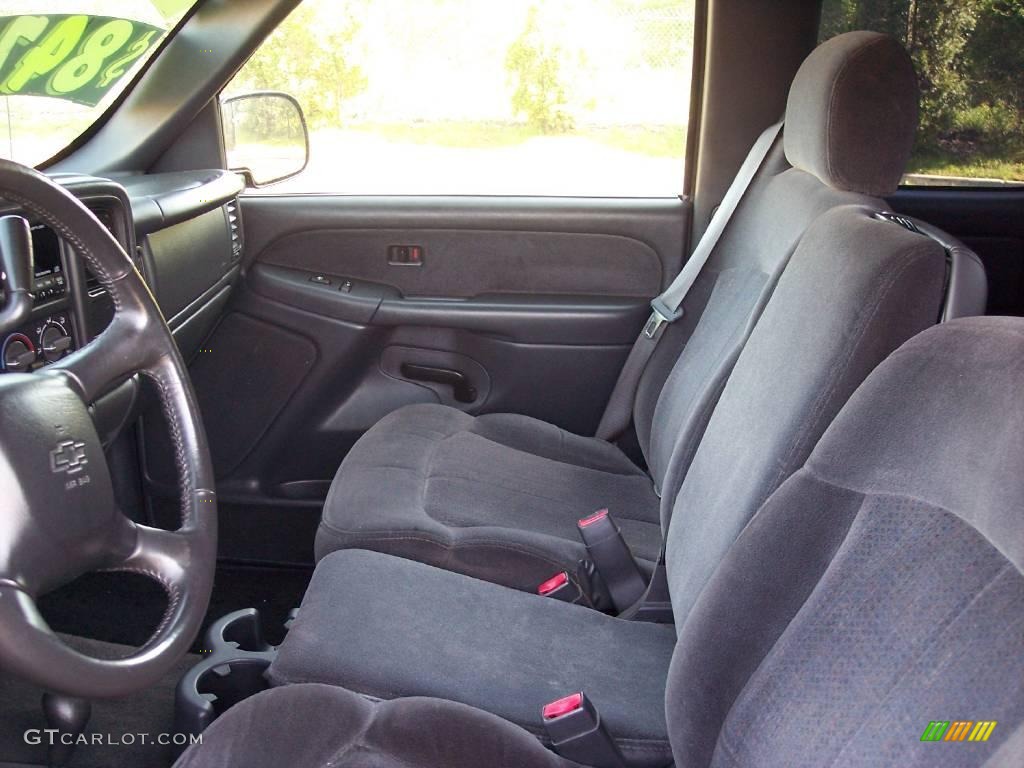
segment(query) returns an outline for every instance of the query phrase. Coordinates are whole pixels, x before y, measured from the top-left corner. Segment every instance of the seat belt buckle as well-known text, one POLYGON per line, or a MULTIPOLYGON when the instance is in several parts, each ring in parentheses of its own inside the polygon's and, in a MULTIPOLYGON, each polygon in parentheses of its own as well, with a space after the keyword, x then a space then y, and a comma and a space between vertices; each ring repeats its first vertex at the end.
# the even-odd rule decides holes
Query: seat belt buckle
POLYGON ((621 613, 641 599, 647 587, 647 582, 618 526, 607 509, 602 509, 578 521, 577 528, 597 573, 601 578, 616 611, 621 613))
POLYGON ((566 759, 595 768, 625 768, 626 764, 622 754, 602 723, 598 710, 582 691, 549 703, 542 708, 542 720, 544 728, 555 752, 566 759))
POLYGON ((539 585, 536 591, 539 595, 570 603, 580 603, 583 596, 581 590, 570 580, 568 572, 563 570, 559 572, 539 585))
POLYGON ((681 306, 674 311, 667 306, 660 297, 656 297, 651 303, 652 313, 644 327, 643 331, 643 335, 650 339, 655 339, 659 334, 664 325, 675 321, 682 317, 684 311, 681 306))

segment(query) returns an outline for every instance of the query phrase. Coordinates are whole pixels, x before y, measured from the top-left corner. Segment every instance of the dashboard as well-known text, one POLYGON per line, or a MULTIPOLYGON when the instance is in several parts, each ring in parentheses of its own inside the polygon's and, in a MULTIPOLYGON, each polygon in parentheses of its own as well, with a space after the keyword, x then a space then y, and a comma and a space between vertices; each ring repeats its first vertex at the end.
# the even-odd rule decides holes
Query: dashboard
MULTIPOLYGON (((226 171, 197 171, 166 174, 125 175, 115 179, 59 174, 52 177, 88 207, 128 253, 153 292, 185 357, 191 357, 216 323, 241 267, 241 232, 236 199, 243 182, 226 171)), ((21 211, 0 201, 0 215, 19 214, 29 220, 34 255, 33 308, 29 321, 7 333, 0 343, 0 372, 31 372, 57 361, 96 337, 111 321, 114 309, 111 298, 71 245, 50 228, 21 211)))
MULTIPOLYGON (((34 259, 33 288, 33 308, 30 321, 10 332, 2 341, 0 363, 4 372, 30 372, 60 359, 100 333, 112 317, 113 308, 108 296, 67 243, 51 228, 29 218, 34 259)), ((133 247, 126 236, 130 228, 126 220, 126 211, 116 196, 92 197, 89 208, 126 249, 133 247)), ((21 213, 9 208, 5 213, 21 213)))
MULTIPOLYGON (((49 313, 46 317, 17 329, 4 340, 2 350, 3 367, 5 371, 26 372, 59 359, 73 349, 75 329, 68 312, 49 313)), ((34 254, 33 307, 38 308, 46 303, 64 304, 67 296, 67 281, 61 242, 54 231, 44 225, 38 224, 31 227, 31 238, 34 254)))

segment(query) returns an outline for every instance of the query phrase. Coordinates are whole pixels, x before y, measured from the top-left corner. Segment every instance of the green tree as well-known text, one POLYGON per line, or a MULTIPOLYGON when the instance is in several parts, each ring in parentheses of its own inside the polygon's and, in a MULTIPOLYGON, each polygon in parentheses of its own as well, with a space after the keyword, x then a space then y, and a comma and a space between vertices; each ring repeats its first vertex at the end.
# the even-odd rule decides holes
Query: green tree
POLYGON ((937 140, 953 131, 958 114, 969 105, 970 92, 965 54, 983 4, 992 0, 829 0, 822 9, 822 38, 852 29, 868 29, 893 35, 902 42, 910 53, 917 71, 921 92, 921 114, 918 145, 934 146, 937 140))
POLYGON ((574 128, 574 119, 568 111, 568 100, 565 83, 561 74, 563 51, 557 46, 548 45, 541 34, 537 21, 538 11, 534 5, 529 9, 524 29, 508 49, 505 61, 505 68, 515 85, 511 100, 512 106, 517 115, 525 118, 528 125, 546 134, 568 132, 574 128))
POLYGON ((306 0, 269 36, 239 73, 235 84, 241 88, 283 90, 296 97, 302 105, 311 126, 337 125, 340 121, 345 100, 366 90, 367 82, 363 69, 352 61, 354 44, 362 27, 361 13, 366 9, 366 2, 348 2, 343 5, 321 0, 306 0))
POLYGON ((970 93, 965 72, 964 53, 977 21, 981 2, 977 0, 912 0, 906 9, 904 41, 916 64, 921 88, 921 110, 920 141, 931 144, 954 128, 957 114, 968 106, 970 93))
POLYGON ((1019 114, 1024 112, 1024 4, 1017 0, 987 0, 980 11, 976 27, 966 49, 966 71, 973 92, 990 103, 1003 102, 1010 105, 1019 114))

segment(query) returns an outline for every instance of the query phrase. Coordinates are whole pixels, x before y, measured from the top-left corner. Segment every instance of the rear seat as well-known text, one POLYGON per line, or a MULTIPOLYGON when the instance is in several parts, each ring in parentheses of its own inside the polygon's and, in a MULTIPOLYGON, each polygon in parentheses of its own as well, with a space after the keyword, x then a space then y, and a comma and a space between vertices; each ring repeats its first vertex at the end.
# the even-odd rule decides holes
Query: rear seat
MULTIPOLYGON (((946 261, 935 242, 872 216, 887 207, 877 196, 894 192, 910 153, 917 117, 917 86, 910 59, 894 39, 862 31, 840 36, 821 45, 800 68, 790 92, 783 138, 768 155, 683 304, 685 315, 666 330, 640 381, 632 417, 649 472, 635 466, 617 446, 599 438, 575 435, 534 419, 512 414, 473 415, 442 405, 413 405, 386 416, 356 444, 338 471, 327 500, 317 540, 318 559, 338 549, 363 548, 396 555, 530 592, 554 573, 565 569, 573 579, 586 552, 578 538, 575 521, 599 508, 610 507, 641 567, 649 573, 658 557, 678 488, 690 473, 690 486, 723 484, 721 503, 743 506, 745 517, 799 464, 845 397, 887 350, 939 317, 946 261), (734 402, 718 420, 717 434, 694 474, 690 465, 730 372, 796 249, 802 254, 767 327, 760 336, 783 331, 788 337, 766 340, 770 351, 753 352, 739 397, 758 403, 758 410, 734 402), (803 382, 801 399, 763 397, 795 378, 803 382), (765 434, 744 448, 745 431, 761 426, 765 434), (803 421, 800 440, 789 446, 796 421, 803 421), (862 341, 854 335, 862 325, 876 335, 862 341), (809 353, 822 357, 804 360, 805 372, 792 366, 809 353), (929 264, 903 261, 912 250, 929 264), (738 494, 724 493, 735 473, 738 494), (865 315, 866 308, 878 305, 878 318, 865 315), (754 443, 767 453, 747 455, 754 443), (806 345, 791 335, 807 333, 806 345), (917 283, 903 284, 909 272, 917 283)), ((956 314, 983 312, 983 292, 960 291, 956 314)), ((684 526, 701 528, 690 516, 701 515, 713 523, 714 512, 686 507, 684 526)))

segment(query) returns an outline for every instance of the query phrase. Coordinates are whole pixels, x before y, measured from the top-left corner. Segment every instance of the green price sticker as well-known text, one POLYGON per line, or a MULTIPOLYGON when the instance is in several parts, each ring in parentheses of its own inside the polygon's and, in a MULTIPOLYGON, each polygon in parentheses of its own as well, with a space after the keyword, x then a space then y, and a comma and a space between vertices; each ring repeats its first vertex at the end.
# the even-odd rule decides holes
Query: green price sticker
POLYGON ((48 14, 0 17, 0 94, 46 96, 63 99, 93 107, 163 35, 163 29, 137 21, 105 16, 48 14))

